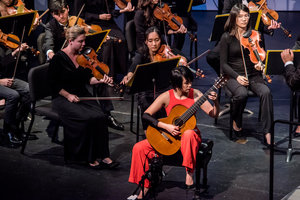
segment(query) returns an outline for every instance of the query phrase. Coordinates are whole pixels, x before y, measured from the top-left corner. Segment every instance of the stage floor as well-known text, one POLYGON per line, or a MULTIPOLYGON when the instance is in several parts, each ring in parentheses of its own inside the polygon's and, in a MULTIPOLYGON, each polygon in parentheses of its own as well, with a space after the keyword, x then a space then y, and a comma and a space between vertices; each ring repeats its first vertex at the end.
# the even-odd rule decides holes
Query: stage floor
MULTIPOLYGON (((117 131, 110 128, 110 143, 111 157, 121 163, 116 170, 93 170, 83 165, 65 164, 63 157, 63 146, 52 143, 45 131, 48 121, 42 118, 38 117, 33 128, 39 139, 34 141, 29 141, 25 155, 20 154, 20 149, 11 149, 4 145, 0 146, 0 199, 17 200, 21 199, 40 200, 113 200, 126 199, 135 190, 136 185, 127 182, 129 174, 132 147, 135 143, 136 136, 129 131, 130 113, 130 98, 128 95, 123 102, 114 102, 115 109, 112 113, 119 121, 125 124, 125 131, 117 131)), ((213 154, 208 167, 208 190, 201 194, 201 199, 228 200, 264 200, 269 198, 269 150, 263 150, 261 126, 257 119, 259 103, 257 98, 252 98, 248 100, 247 108, 254 111, 253 115, 244 114, 244 129, 247 133, 248 142, 244 145, 236 143, 228 139, 229 121, 229 115, 221 116, 216 126, 213 120, 201 112, 197 112, 198 126, 204 138, 208 138, 214 141, 213 154)), ((290 163, 286 163, 286 152, 275 152, 274 191, 274 199, 281 199, 300 185, 300 153, 295 153, 290 163)), ((184 167, 176 167, 164 166, 166 176, 156 190, 157 194, 156 199, 181 199, 193 199, 194 190, 184 190, 185 171, 184 167)), ((297 36, 300 32, 300 28, 297 24, 300 17, 300 13, 296 12, 279 13, 282 23, 293 32, 293 39, 287 39, 279 29, 273 37, 265 36, 267 49, 283 49, 292 47, 297 36)), ((290 91, 281 76, 273 76, 273 83, 269 85, 272 92, 274 104, 274 119, 289 119, 289 105, 290 91)), ((200 53, 214 46, 208 40, 213 24, 215 12, 195 12, 193 15, 198 24, 198 52, 200 53)), ((204 92, 211 86, 217 76, 203 58, 199 63, 200 68, 204 71, 206 78, 194 81, 194 87, 204 92)), ((275 130, 275 141, 280 143, 280 147, 287 148, 288 126, 278 125, 275 130)), ((294 138, 293 143, 295 148, 300 148, 300 139, 294 138)), ((185 43, 184 52, 189 55, 189 41, 185 43)), ((221 104, 224 105, 227 100, 222 93, 221 104)), ((62 138, 62 129, 60 129, 60 138, 62 138)))

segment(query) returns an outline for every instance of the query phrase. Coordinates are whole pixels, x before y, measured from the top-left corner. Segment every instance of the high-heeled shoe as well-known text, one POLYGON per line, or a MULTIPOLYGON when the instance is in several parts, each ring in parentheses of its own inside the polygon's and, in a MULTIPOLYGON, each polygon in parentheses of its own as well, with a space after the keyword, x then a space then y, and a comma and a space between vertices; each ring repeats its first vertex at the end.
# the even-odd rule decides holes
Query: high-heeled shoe
MULTIPOLYGON (((271 144, 268 144, 265 136, 263 138, 263 142, 262 143, 265 147, 266 149, 270 149, 271 148, 271 144)), ((274 143, 274 147, 276 147, 276 143, 274 143)))
POLYGON ((237 131, 233 129, 233 132, 237 138, 239 138, 243 137, 243 130, 242 129, 238 131, 237 131))

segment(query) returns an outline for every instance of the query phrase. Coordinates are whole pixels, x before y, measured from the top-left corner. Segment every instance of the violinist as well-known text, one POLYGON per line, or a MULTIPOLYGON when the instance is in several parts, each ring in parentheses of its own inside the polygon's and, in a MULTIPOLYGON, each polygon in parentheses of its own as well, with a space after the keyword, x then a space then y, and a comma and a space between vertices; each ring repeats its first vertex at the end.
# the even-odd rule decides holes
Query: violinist
POLYGON ((253 64, 250 60, 248 49, 243 48, 240 43, 240 39, 249 28, 249 21, 250 15, 248 7, 242 4, 237 4, 232 7, 228 20, 225 25, 225 33, 222 35, 220 43, 220 60, 221 70, 230 77, 226 86, 233 95, 233 130, 237 137, 244 137, 242 126, 242 114, 247 102, 247 91, 249 89, 259 96, 260 100, 260 106, 262 110, 261 114, 261 119, 263 127, 264 137, 265 144, 269 147, 270 143, 271 129, 273 118, 273 106, 272 95, 262 76, 262 72, 257 70, 261 66, 253 64))
MULTIPOLYGON (((141 48, 137 51, 132 63, 127 74, 123 79, 120 84, 126 84, 132 77, 137 65, 142 64, 148 63, 154 61, 156 56, 161 47, 163 46, 161 38, 161 34, 158 28, 154 26, 149 28, 145 31, 145 35, 146 39, 142 48, 141 48)), ((141 108, 141 112, 144 112, 154 100, 153 95, 153 91, 149 91, 145 92, 142 92, 138 94, 138 103, 141 108)), ((143 125, 143 129, 146 130, 148 125, 145 120, 142 120, 143 125)), ((156 117, 160 117, 164 116, 164 112, 158 112, 156 117)), ((163 92, 165 91, 158 91, 156 95, 156 96, 163 92)))
POLYGON ((101 56, 101 61, 108 65, 110 68, 110 75, 116 79, 121 73, 122 77, 128 70, 127 59, 128 61, 128 51, 127 46, 124 35, 122 31, 115 22, 114 18, 118 17, 121 13, 132 12, 134 11, 134 7, 132 5, 130 1, 125 8, 118 10, 115 9, 115 2, 112 0, 95 0, 91 1, 85 0, 85 8, 83 12, 84 17, 87 24, 95 24, 100 26, 104 30, 111 29, 108 35, 119 39, 117 40, 109 40, 103 44, 99 52, 100 58, 101 56))
MULTIPOLYGON (((164 23, 160 21, 154 15, 154 10, 159 2, 159 0, 139 0, 138 5, 138 9, 135 14, 134 21, 136 29, 136 43, 137 49, 138 49, 143 46, 143 44, 145 40, 145 32, 149 27, 153 26, 157 26, 160 30, 161 33, 164 33, 164 23)), ((180 33, 182 34, 187 32, 187 31, 186 27, 182 24, 179 29, 175 31, 171 29, 166 26, 167 30, 167 34, 175 34, 180 33)))
POLYGON ((96 101, 80 101, 80 97, 86 97, 91 96, 86 88, 86 84, 94 85, 95 84, 105 83, 107 84, 112 83, 112 78, 104 75, 103 79, 99 80, 96 79, 88 68, 84 68, 77 63, 76 59, 85 44, 85 30, 78 26, 74 26, 67 29, 66 34, 66 38, 68 41, 68 46, 55 54, 50 63, 49 70, 49 80, 51 84, 53 109, 57 111, 64 128, 64 142, 65 160, 82 161, 88 162, 88 166, 95 169, 107 168, 111 169, 116 167, 120 164, 112 160, 110 157, 108 139, 108 127, 105 115, 96 101))
MULTIPOLYGON (((274 34, 274 30, 280 28, 280 26, 281 24, 274 20, 271 20, 271 24, 269 26, 265 26, 263 23, 260 23, 260 25, 258 29, 261 33, 262 47, 265 48, 265 42, 263 33, 264 33, 271 36, 274 34)), ((262 0, 224 0, 224 5, 222 13, 229 13, 231 9, 234 5, 238 3, 242 3, 247 6, 249 2, 258 2, 262 0)))
MULTIPOLYGON (((51 60, 55 53, 60 50, 65 41, 65 30, 68 24, 69 14, 69 7, 66 0, 50 0, 48 3, 49 10, 53 17, 53 19, 46 24, 45 34, 46 32, 45 41, 42 49, 46 52, 47 58, 51 60)), ((120 130, 124 130, 124 125, 117 121, 111 114, 111 112, 114 108, 112 102, 109 100, 105 101, 100 101, 104 112, 105 112, 109 126, 115 129, 120 130)), ((47 128, 48 135, 51 137, 56 132, 52 132, 55 130, 55 122, 52 120, 47 128)), ((105 88, 100 91, 101 95, 105 95, 105 88)))
MULTIPOLYGON (((28 83, 18 78, 13 78, 12 79, 13 75, 12 71, 17 67, 16 62, 17 54, 21 52, 18 51, 24 52, 28 47, 27 43, 22 43, 20 47, 14 50, 8 49, 2 45, 0 45, 0 99, 5 99, 5 108, 3 128, 3 133, 5 137, 12 146, 19 145, 22 143, 23 131, 19 128, 20 122, 26 120, 30 109, 30 101, 29 88, 28 83)), ((30 135, 31 139, 36 139, 36 136, 30 135)), ((20 61, 19 65, 23 63, 20 61)))

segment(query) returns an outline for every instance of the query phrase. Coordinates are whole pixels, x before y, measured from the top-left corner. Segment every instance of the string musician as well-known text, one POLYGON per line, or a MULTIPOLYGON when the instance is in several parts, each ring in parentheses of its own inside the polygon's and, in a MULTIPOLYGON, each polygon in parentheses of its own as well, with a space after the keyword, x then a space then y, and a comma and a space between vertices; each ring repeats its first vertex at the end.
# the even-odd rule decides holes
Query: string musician
POLYGON ((66 38, 68 42, 68 46, 55 54, 50 63, 49 70, 49 80, 51 84, 53 103, 53 109, 57 111, 64 127, 64 141, 65 159, 68 160, 88 162, 88 166, 95 169, 108 168, 113 168, 118 167, 119 163, 111 160, 109 152, 108 135, 108 127, 106 118, 102 110, 96 101, 80 101, 80 97, 86 97, 91 96, 86 88, 86 84, 94 85, 95 84, 105 83, 107 84, 112 83, 112 78, 104 75, 102 79, 98 80, 91 74, 91 70, 80 66, 76 60, 80 52, 85 45, 85 30, 77 26, 74 26, 66 30, 66 38))
MULTIPOLYGON (((5 46, 5 43, 1 43, 0 46, 0 99, 5 99, 5 108, 3 129, 3 133, 6 138, 11 145, 18 145, 22 143, 23 134, 19 128, 20 122, 26 120, 28 114, 30 109, 30 101, 29 88, 28 83, 16 77, 15 78, 16 72, 22 63, 20 61, 16 66, 17 59, 19 59, 20 53, 26 51, 28 47, 27 43, 22 43, 19 48, 13 49, 9 48, 5 46)), ((32 134, 32 137, 29 139, 34 139, 32 134)), ((4 33, 0 33, 3 35, 4 33)))
MULTIPOLYGON (((146 110, 143 115, 143 119, 149 122, 152 126, 160 128, 165 130, 174 136, 180 134, 180 130, 179 127, 172 124, 165 123, 156 119, 156 118, 152 116, 162 108, 166 111, 167 115, 171 114, 173 108, 177 105, 182 105, 189 109, 203 94, 200 91, 192 88, 193 75, 187 67, 179 66, 178 68, 174 68, 171 73, 171 84, 173 89, 167 91, 161 94, 146 110)), ((195 129, 187 130, 182 134, 181 141, 181 152, 183 156, 183 161, 182 166, 186 167, 186 176, 185 183, 187 188, 190 188, 193 184, 193 173, 195 168, 197 152, 201 143, 201 137, 199 129, 196 126, 195 129)), ((147 139, 146 139, 135 144, 132 151, 132 157, 129 181, 130 182, 138 184, 142 177, 149 168, 149 160, 155 156, 156 152, 150 144, 147 139)), ((206 99, 200 108, 208 115, 211 117, 217 117, 219 112, 219 105, 217 100, 217 96, 215 92, 211 92, 207 97, 213 101, 213 105, 206 99)), ((144 193, 146 193, 151 186, 148 179, 145 179, 144 186, 144 193)), ((137 198, 138 199, 142 199, 142 189, 137 198)))
MULTIPOLYGON (((155 61, 157 57, 160 57, 159 52, 162 48, 162 47, 166 47, 166 44, 162 44, 161 33, 159 29, 157 27, 153 26, 153 27, 148 28, 145 33, 145 37, 146 37, 143 47, 142 47, 137 51, 132 63, 127 74, 123 79, 120 84, 125 84, 131 79, 136 68, 138 64, 143 64, 155 61)), ((147 91, 145 92, 140 92, 138 95, 138 103, 141 108, 141 112, 143 113, 149 106, 154 101, 153 92, 154 91, 147 91)), ((143 128, 145 131, 148 125, 146 121, 142 119, 143 126, 143 128)), ((156 116, 161 117, 165 115, 164 112, 158 112, 156 116)), ((183 57, 181 65, 186 65, 186 58, 183 57)), ((155 94, 155 96, 159 94, 163 92, 164 91, 157 91, 157 94, 155 94)))
POLYGON ((247 102, 247 91, 249 89, 259 96, 260 100, 260 105, 262 110, 261 120, 263 125, 264 139, 266 146, 270 145, 270 138, 271 126, 273 119, 273 105, 272 96, 270 90, 263 79, 260 64, 255 65, 251 62, 248 49, 244 49, 241 44, 240 40, 245 32, 249 29, 249 20, 250 16, 248 7, 243 4, 237 4, 232 7, 228 20, 225 25, 225 33, 222 35, 220 43, 220 60, 221 70, 230 77, 227 83, 227 87, 233 95, 233 130, 238 137, 244 136, 242 132, 242 114, 247 102))
MULTIPOLYGON (((46 24, 45 33, 45 41, 43 45, 43 51, 46 53, 48 60, 51 60, 55 54, 57 52, 61 49, 66 40, 65 35, 65 30, 68 25, 69 13, 69 7, 66 0, 50 0, 48 3, 48 7, 53 18, 46 24)), ((111 114, 111 112, 114 108, 112 102, 109 100, 105 101, 100 101, 103 110, 108 120, 109 126, 115 129, 120 130, 124 130, 124 125, 118 122, 111 114)), ((50 137, 55 134, 55 129, 57 122, 51 121, 47 128, 47 132, 50 137)), ((96 93, 103 96, 107 93, 104 87, 96 86, 100 88, 96 93)), ((103 84, 98 84, 101 85, 103 84)))
POLYGON ((175 34, 180 33, 182 34, 187 32, 186 28, 182 23, 180 27, 177 31, 175 31, 171 29, 167 26, 167 23, 164 23, 158 19, 154 16, 154 11, 156 7, 160 2, 159 0, 139 0, 137 10, 134 19, 134 21, 136 29, 136 43, 137 49, 138 49, 142 47, 145 40, 145 32, 149 27, 154 26, 158 27, 159 28, 161 33, 168 34, 175 34))

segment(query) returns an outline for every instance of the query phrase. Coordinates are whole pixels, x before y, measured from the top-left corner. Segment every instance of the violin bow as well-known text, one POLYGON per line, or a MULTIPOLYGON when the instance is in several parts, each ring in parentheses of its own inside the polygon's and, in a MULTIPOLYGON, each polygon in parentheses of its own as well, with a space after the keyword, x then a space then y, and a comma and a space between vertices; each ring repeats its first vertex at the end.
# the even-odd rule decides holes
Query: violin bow
MULTIPOLYGON (((76 22, 75 20, 74 27, 76 25, 81 14, 85 6, 85 4, 83 4, 77 16, 76 17, 76 22)), ((65 47, 67 40, 66 38, 61 48, 62 49, 65 47)))
POLYGON ((19 50, 17 56, 16 62, 15 65, 12 79, 15 79, 16 71, 20 57, 21 51, 21 46, 23 42, 25 31, 25 25, 23 28, 22 37, 21 38, 19 48, 18 46, 19 50))
POLYGON ((124 97, 79 97, 80 102, 81 101, 90 100, 124 100, 124 97))
POLYGON ((240 48, 242 56, 243 64, 246 78, 249 80, 248 77, 247 69, 246 66, 244 54, 243 49, 241 42, 241 37, 242 37, 238 29, 238 33, 240 48))

